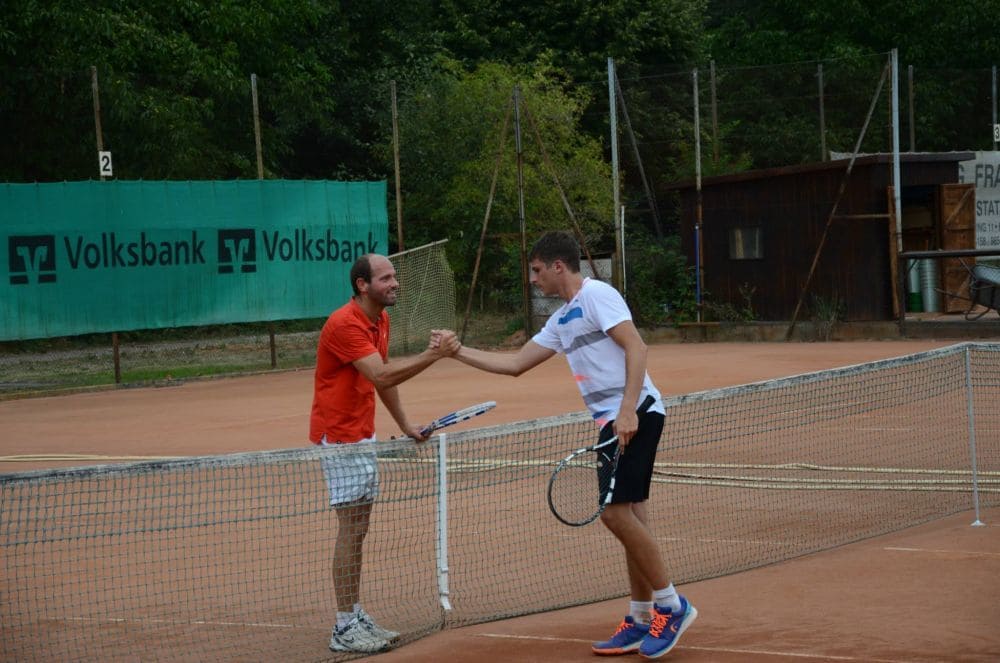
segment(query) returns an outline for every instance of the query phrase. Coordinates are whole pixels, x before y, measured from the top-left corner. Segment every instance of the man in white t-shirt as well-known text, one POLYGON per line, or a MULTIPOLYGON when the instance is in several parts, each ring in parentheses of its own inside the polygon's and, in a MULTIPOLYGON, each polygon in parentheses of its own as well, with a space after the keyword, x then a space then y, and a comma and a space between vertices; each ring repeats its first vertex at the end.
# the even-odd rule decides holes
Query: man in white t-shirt
POLYGON ((617 435, 623 451, 616 474, 616 489, 611 503, 603 512, 600 519, 623 545, 628 569, 631 598, 629 613, 609 640, 593 643, 593 653, 605 655, 624 654, 634 651, 647 658, 657 658, 669 652, 698 613, 670 582, 665 563, 647 524, 647 501, 657 446, 662 431, 665 413, 660 394, 646 372, 646 346, 638 333, 623 297, 612 287, 598 280, 583 277, 579 270, 579 245, 568 232, 551 232, 538 239, 528 256, 532 282, 547 296, 557 295, 566 303, 551 315, 544 327, 515 354, 495 353, 463 347, 453 356, 464 363, 489 372, 517 376, 559 353, 565 354, 584 401, 601 430, 601 441, 617 435), (653 403, 640 415, 636 409, 647 399, 653 403))

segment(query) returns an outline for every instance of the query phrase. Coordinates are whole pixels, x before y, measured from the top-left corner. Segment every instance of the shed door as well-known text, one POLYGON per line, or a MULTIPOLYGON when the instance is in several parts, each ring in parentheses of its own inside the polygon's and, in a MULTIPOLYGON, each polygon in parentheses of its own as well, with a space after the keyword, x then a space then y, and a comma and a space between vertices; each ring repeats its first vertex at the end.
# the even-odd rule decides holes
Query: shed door
MULTIPOLYGON (((945 251, 967 249, 975 249, 975 184, 941 184, 939 198, 941 207, 940 248, 945 251)), ((965 265, 974 264, 974 258, 948 258, 941 260, 942 286, 944 293, 944 311, 948 313, 957 313, 966 311, 969 305, 968 278, 968 270, 965 265)))

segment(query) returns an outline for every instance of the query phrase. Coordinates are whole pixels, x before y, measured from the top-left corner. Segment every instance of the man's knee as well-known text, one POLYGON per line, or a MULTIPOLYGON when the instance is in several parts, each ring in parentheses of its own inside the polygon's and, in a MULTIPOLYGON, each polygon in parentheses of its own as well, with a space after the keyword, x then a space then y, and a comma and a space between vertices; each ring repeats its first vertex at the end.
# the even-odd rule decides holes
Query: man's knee
POLYGON ((630 503, 622 503, 620 504, 609 504, 601 514, 601 521, 611 532, 616 532, 627 526, 635 519, 635 515, 632 511, 630 503))

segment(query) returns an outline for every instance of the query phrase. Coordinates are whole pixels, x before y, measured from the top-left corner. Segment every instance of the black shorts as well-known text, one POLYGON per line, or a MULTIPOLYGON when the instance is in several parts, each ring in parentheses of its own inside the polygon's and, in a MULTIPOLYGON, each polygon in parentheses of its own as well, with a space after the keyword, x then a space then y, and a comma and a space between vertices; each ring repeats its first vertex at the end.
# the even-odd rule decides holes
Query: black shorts
MULTIPOLYGON (((611 503, 629 503, 642 502, 648 499, 650 486, 658 444, 660 439, 664 424, 664 415, 657 412, 646 412, 639 417, 637 430, 620 457, 616 473, 615 487, 611 503)), ((613 422, 609 422, 602 429, 598 440, 603 441, 613 437, 613 422)))

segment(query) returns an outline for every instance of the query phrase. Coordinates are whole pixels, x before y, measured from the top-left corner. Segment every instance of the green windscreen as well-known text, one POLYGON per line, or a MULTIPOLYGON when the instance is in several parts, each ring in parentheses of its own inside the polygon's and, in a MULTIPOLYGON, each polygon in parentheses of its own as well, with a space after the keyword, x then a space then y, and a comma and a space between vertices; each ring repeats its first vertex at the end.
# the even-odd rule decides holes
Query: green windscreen
POLYGON ((350 296, 349 267, 359 255, 371 252, 386 254, 388 225, 385 182, 251 180, 182 182, 124 181, 0 185, 0 341, 91 333, 223 323, 290 319, 325 316, 350 296))

